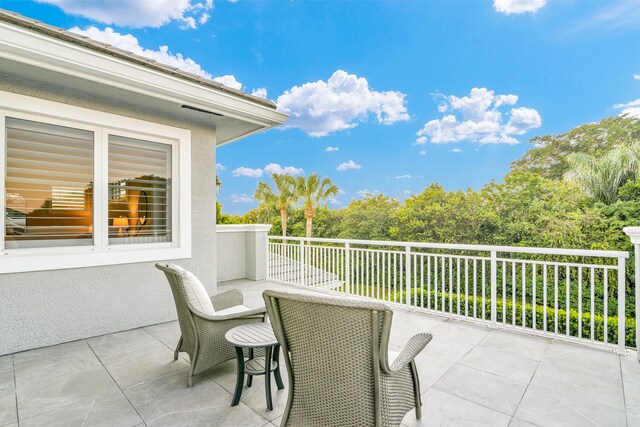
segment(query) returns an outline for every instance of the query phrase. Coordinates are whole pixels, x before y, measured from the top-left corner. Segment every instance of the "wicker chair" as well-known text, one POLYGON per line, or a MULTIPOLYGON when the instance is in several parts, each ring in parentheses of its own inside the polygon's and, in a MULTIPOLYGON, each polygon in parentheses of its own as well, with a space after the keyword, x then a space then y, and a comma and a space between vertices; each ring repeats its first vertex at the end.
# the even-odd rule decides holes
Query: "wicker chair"
POLYGON ((216 312, 222 311, 218 314, 208 315, 200 311, 189 301, 185 289, 183 270, 170 264, 162 263, 157 263, 156 267, 165 273, 170 285, 176 306, 181 333, 181 337, 174 353, 174 360, 177 360, 179 352, 187 352, 191 362, 191 367, 188 377, 188 387, 192 386, 193 377, 219 364, 236 358, 235 348, 225 338, 226 332, 232 328, 243 324, 261 322, 265 320, 266 309, 264 307, 256 309, 239 311, 243 303, 243 296, 240 290, 231 290, 211 297, 211 302, 216 312))
POLYGON ((263 295, 275 334, 282 347, 289 377, 289 395, 281 426, 327 427, 332 426, 398 426, 407 412, 415 407, 416 417, 421 418, 420 386, 414 358, 432 339, 432 334, 420 333, 411 338, 403 350, 392 362, 389 357, 388 344, 393 313, 385 304, 365 300, 304 293, 266 290, 263 295))

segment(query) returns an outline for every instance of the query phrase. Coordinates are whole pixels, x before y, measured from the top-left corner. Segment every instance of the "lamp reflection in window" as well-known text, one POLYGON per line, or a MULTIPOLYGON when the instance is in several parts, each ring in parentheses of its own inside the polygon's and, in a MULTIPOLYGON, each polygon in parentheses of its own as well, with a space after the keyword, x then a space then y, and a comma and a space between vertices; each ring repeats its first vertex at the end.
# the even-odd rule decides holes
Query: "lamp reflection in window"
POLYGON ((113 227, 119 228, 118 229, 118 237, 125 237, 125 229, 128 229, 129 225, 129 221, 127 217, 123 217, 121 216, 113 219, 113 227))

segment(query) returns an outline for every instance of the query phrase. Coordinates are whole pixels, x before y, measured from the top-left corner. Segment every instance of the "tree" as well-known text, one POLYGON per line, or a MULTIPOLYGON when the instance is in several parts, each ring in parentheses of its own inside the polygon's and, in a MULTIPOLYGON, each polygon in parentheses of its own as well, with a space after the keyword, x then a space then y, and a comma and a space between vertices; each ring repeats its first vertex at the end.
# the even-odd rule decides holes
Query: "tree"
POLYGON ((316 214, 316 208, 325 205, 327 200, 331 197, 337 195, 339 190, 337 186, 328 178, 321 179, 318 173, 313 173, 306 177, 298 177, 295 181, 295 193, 302 201, 302 206, 304 210, 306 221, 306 237, 310 239, 312 231, 312 225, 313 219, 316 214))
POLYGON ((639 174, 640 168, 640 146, 636 144, 628 146, 619 146, 611 150, 602 156, 597 157, 583 153, 572 153, 567 159, 570 169, 564 176, 565 180, 577 185, 597 200, 607 204, 615 202, 619 196, 619 189, 630 180, 635 181, 639 174))
POLYGON ((278 174, 272 174, 272 179, 275 185, 275 192, 268 183, 263 182, 259 182, 254 196, 260 203, 260 207, 264 209, 274 210, 280 213, 282 236, 286 238, 288 212, 293 205, 296 204, 299 199, 295 192, 295 180, 291 176, 278 174))
POLYGON ((629 145, 640 139, 640 119, 626 116, 617 116, 604 119, 596 123, 590 123, 579 126, 566 133, 555 135, 536 136, 529 141, 535 145, 522 157, 511 164, 511 171, 524 171, 537 174, 548 179, 561 179, 569 169, 567 159, 570 154, 578 152, 597 157, 604 155, 612 149, 618 146, 629 145))
POLYGON ((341 230, 339 236, 340 238, 364 240, 390 240, 390 229, 394 225, 395 215, 400 206, 398 201, 390 197, 383 195, 369 195, 362 199, 358 199, 351 202, 347 207, 342 210, 342 220, 340 224, 341 230))

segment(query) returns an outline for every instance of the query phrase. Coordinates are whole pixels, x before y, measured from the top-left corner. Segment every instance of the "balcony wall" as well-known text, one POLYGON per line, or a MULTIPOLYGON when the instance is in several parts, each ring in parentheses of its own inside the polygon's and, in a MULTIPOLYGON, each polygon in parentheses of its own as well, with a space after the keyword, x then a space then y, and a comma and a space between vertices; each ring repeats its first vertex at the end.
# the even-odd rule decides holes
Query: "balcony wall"
POLYGON ((217 239, 217 282, 247 278, 253 280, 263 280, 267 278, 267 237, 272 225, 235 224, 231 225, 217 225, 216 229, 217 239))

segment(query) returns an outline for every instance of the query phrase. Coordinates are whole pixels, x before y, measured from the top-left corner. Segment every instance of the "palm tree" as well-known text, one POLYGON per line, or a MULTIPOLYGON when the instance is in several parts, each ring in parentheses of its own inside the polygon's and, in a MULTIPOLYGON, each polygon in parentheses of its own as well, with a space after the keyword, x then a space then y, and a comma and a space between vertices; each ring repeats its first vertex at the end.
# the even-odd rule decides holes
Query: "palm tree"
POLYGON ((273 190, 270 185, 264 182, 259 183, 254 196, 260 203, 260 207, 265 209, 278 211, 280 213, 282 234, 283 238, 286 237, 287 223, 288 218, 287 213, 291 206, 297 203, 299 198, 294 192, 295 186, 295 181, 292 176, 276 174, 272 174, 272 179, 275 185, 276 191, 273 190))
POLYGON ((306 219, 306 237, 310 239, 312 230, 312 222, 316 212, 315 209, 326 202, 330 197, 338 195, 339 188, 328 178, 321 179, 317 173, 313 173, 306 177, 298 177, 295 181, 295 192, 298 197, 302 199, 302 204, 306 219))
POLYGON ((564 176, 565 180, 575 183, 596 199, 608 204, 615 202, 618 197, 618 189, 629 180, 636 180, 640 174, 640 144, 618 146, 599 158, 582 153, 574 153, 566 157, 571 169, 564 176))

